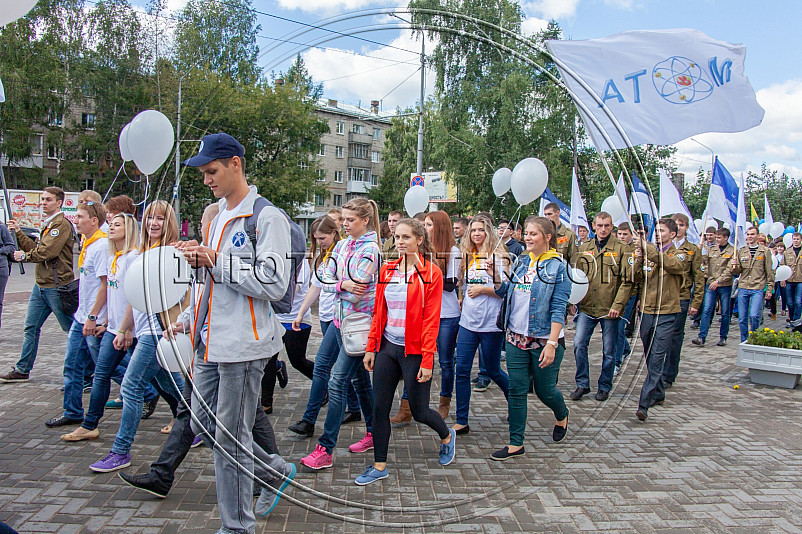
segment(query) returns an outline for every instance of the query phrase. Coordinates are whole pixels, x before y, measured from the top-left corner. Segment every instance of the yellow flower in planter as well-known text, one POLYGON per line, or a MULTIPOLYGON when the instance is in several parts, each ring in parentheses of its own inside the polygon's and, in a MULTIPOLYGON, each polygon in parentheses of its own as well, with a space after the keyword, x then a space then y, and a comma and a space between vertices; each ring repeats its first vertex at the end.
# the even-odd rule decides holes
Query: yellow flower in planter
POLYGON ((770 330, 771 333, 776 333, 775 330, 771 329, 773 330, 770 330))
POLYGON ((765 329, 764 327, 764 332, 769 332, 770 330, 767 326, 765 329))

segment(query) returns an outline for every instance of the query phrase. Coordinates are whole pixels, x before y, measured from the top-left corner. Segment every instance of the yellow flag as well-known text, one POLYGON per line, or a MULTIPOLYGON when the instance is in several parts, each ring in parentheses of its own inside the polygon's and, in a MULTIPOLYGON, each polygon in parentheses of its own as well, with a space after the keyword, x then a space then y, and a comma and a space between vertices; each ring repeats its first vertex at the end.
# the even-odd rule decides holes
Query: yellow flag
POLYGON ((751 210, 751 220, 756 224, 759 219, 758 215, 754 206, 752 202, 750 202, 751 210))

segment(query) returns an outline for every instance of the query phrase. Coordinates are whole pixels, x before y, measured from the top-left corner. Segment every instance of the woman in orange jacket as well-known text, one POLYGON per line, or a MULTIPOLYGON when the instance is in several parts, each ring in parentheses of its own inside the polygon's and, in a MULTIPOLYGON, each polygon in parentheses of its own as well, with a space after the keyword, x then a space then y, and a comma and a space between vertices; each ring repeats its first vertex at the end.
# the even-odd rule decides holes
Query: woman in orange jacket
POLYGON ((436 431, 441 439, 440 465, 448 465, 454 460, 456 432, 449 429, 438 412, 428 406, 434 354, 439 327, 443 281, 442 272, 432 260, 433 250, 424 226, 421 222, 413 219, 404 219, 397 223, 395 234, 395 246, 401 258, 383 266, 380 271, 377 287, 373 318, 364 359, 365 368, 373 373, 374 403, 374 464, 355 480, 358 485, 366 485, 388 476, 386 465, 391 427, 389 417, 395 391, 399 381, 403 378, 413 418, 436 431))

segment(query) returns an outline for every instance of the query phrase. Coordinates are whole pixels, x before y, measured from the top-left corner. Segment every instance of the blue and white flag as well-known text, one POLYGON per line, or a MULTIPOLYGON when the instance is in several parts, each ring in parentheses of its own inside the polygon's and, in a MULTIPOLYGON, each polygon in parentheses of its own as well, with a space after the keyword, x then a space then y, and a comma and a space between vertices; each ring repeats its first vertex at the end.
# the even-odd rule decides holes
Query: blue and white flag
POLYGON ((738 195, 736 222, 734 229, 733 235, 730 236, 730 243, 734 242, 736 250, 737 250, 746 245, 745 236, 746 230, 753 225, 748 222, 745 199, 745 182, 742 172, 740 176, 738 195))
MULTIPOLYGON (((723 165, 719 161, 716 156, 714 163, 712 179, 707 202, 706 209, 707 218, 715 218, 727 224, 730 228, 734 228, 738 218, 737 213, 738 203, 739 187, 735 180, 723 165)), ((734 243, 734 235, 730 238, 734 243)))
POLYGON ((686 239, 697 246, 700 242, 700 236, 690 212, 688 208, 667 172, 663 169, 660 169, 660 182, 659 201, 660 199, 659 213, 660 217, 667 217, 679 213, 686 215, 689 220, 689 224, 686 235, 686 239))
POLYGON ((566 205, 547 187, 540 198, 539 216, 544 216, 545 205, 554 202, 560 207, 560 220, 565 226, 570 227, 571 223, 571 209, 566 205))
POLYGON ((669 29, 622 32, 605 38, 588 40, 548 40, 546 45, 560 71, 561 77, 577 102, 578 109, 593 143, 599 150, 620 149, 639 144, 672 144, 697 134, 707 132, 735 132, 747 130, 761 123, 765 112, 757 102, 755 92, 744 72, 745 47, 713 39, 698 30, 688 29, 669 29))
POLYGON ((0 78, 0 103, 6 102, 5 101, 5 97, 3 83, 2 85, 2 81, 0 78))
MULTIPOLYGON (((619 198, 621 205, 625 207, 629 205, 626 187, 624 180, 623 170, 619 176, 615 189, 615 193, 619 198)), ((617 226, 623 223, 627 223, 631 222, 629 217, 626 213, 617 220, 613 222, 614 226, 617 226)))
POLYGON ((648 190, 634 172, 632 174, 632 188, 629 207, 629 211, 630 215, 637 215, 641 216, 649 239, 652 239, 654 228, 658 219, 658 210, 648 190))
POLYGON ((579 187, 575 168, 572 173, 572 188, 570 214, 570 225, 573 231, 576 232, 579 226, 583 226, 589 230, 592 228, 588 221, 585 210, 579 187))

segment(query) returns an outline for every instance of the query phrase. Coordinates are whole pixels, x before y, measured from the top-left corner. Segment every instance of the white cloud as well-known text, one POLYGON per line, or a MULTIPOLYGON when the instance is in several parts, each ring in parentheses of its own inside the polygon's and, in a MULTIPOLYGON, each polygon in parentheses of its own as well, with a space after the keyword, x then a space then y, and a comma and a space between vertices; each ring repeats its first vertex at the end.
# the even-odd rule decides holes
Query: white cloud
POLYGON ((532 16, 523 20, 521 27, 521 33, 526 36, 533 35, 545 29, 548 24, 548 20, 532 16))
POLYGON ((580 0, 535 0, 522 3, 522 9, 528 15, 535 15, 542 18, 549 19, 559 19, 570 18, 575 15, 580 0))
MULTIPOLYGON (((369 107, 370 100, 383 99, 382 110, 391 110, 398 106, 402 108, 413 106, 419 99, 420 89, 419 56, 396 48, 414 51, 420 50, 421 42, 415 38, 409 30, 403 30, 400 35, 386 46, 373 50, 361 50, 361 55, 353 51, 331 48, 322 49, 314 48, 302 53, 305 64, 316 83, 324 83, 324 96, 357 105, 361 100, 363 109, 369 107)), ((426 95, 432 94, 434 75, 431 71, 427 71, 426 80, 426 95)), ((431 50, 434 44, 427 38, 426 49, 431 50)))
MULTIPOLYGON (((789 80, 783 83, 774 85, 757 91, 757 100, 765 110, 763 122, 758 126, 745 132, 733 133, 710 133, 693 136, 696 140, 713 150, 728 170, 736 176, 740 173, 751 171, 759 173, 761 164, 765 162, 770 168, 779 170, 791 176, 802 178, 802 102, 802 80, 789 80)), ((693 176, 700 168, 710 170, 712 153, 690 139, 677 144, 678 151, 674 159, 680 171, 693 176)))
POLYGON ((299 10, 311 13, 329 13, 347 11, 363 8, 370 5, 386 5, 386 3, 378 0, 277 0, 278 5, 283 9, 292 10, 299 10))
POLYGON ((635 0, 604 0, 604 2, 607 6, 620 9, 629 10, 633 8, 635 4, 635 0))

